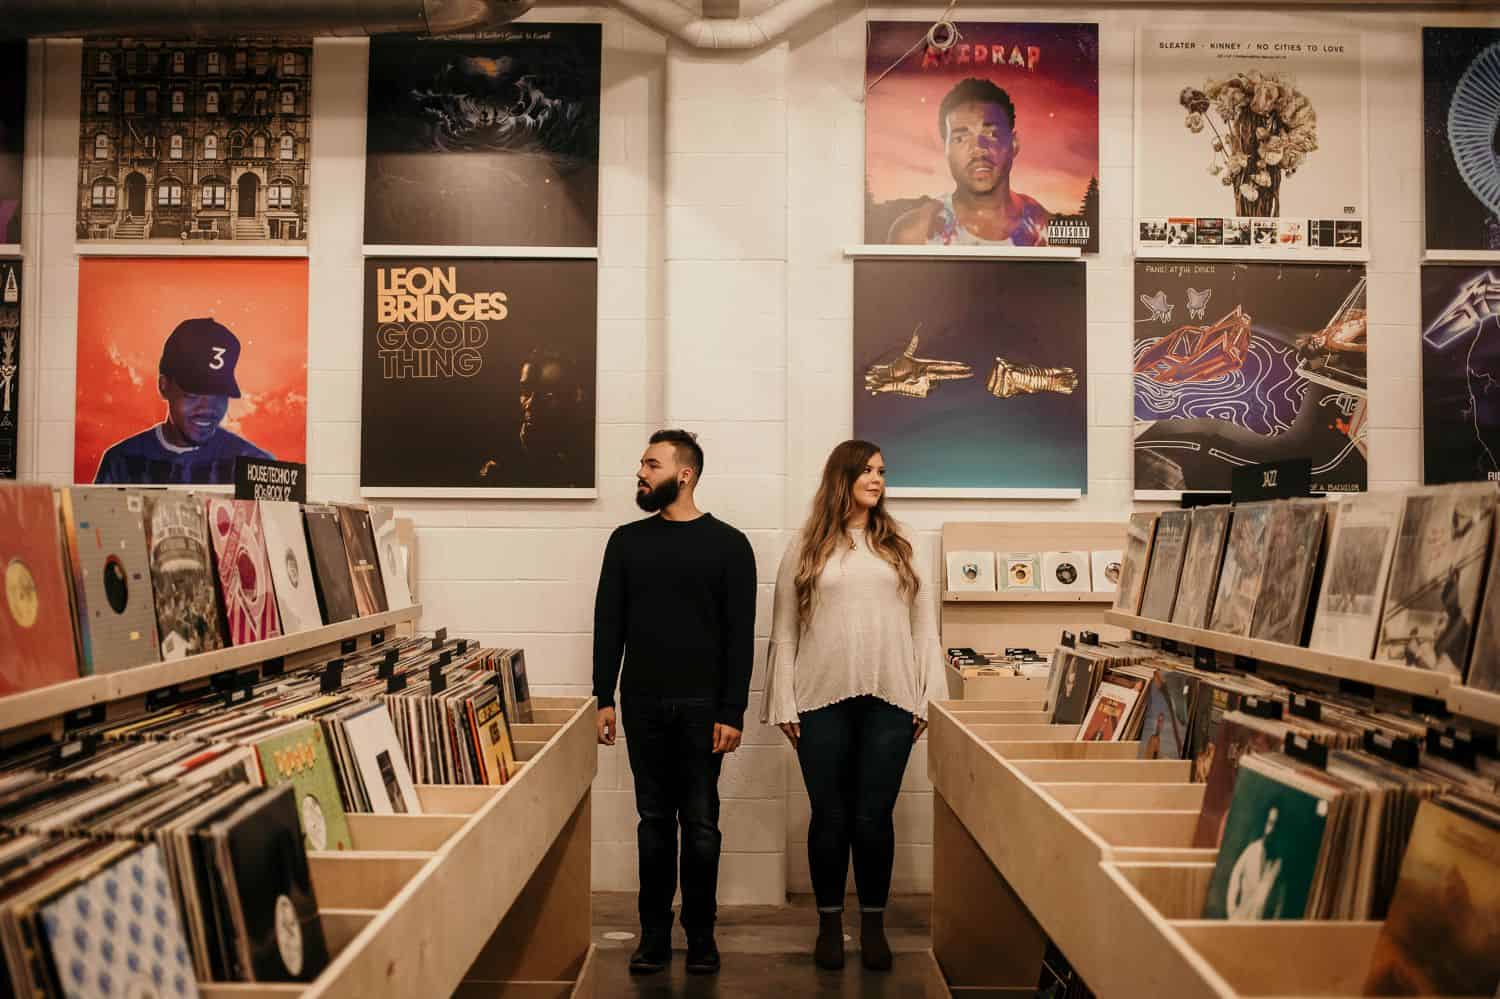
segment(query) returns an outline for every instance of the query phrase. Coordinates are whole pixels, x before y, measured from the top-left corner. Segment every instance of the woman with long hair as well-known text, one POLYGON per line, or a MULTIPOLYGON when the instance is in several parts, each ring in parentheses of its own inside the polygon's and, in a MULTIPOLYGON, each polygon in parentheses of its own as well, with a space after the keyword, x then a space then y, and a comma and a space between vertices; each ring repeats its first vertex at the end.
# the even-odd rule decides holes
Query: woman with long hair
POLYGON ((933 602, 914 565, 912 544, 885 508, 885 464, 877 444, 852 439, 837 446, 829 456, 806 525, 788 547, 780 565, 775 593, 771 654, 762 720, 779 726, 797 752, 812 807, 807 851, 820 922, 814 957, 820 968, 839 969, 844 964, 842 912, 851 853, 861 911, 861 960, 871 970, 888 970, 893 962, 882 920, 890 886, 895 847, 892 815, 912 747, 926 727, 926 701, 946 688, 933 602))

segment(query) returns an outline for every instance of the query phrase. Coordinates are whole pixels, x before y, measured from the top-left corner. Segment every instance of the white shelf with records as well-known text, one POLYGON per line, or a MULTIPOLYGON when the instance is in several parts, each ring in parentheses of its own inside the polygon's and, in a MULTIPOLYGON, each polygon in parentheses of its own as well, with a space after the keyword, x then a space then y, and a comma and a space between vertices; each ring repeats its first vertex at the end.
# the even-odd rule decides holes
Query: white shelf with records
MULTIPOLYGON (((945 578, 941 611, 941 631, 943 648, 971 648, 984 653, 1022 646, 1044 652, 1053 648, 1061 631, 1093 630, 1105 637, 1125 637, 1105 624, 1104 612, 1114 599, 1113 586, 1126 536, 1124 522, 1040 521, 949 522, 943 525, 942 568, 945 578), (1007 571, 1007 562, 1014 561, 1014 573, 1007 571)), ((995 675, 983 668, 950 669, 949 694, 963 698, 1042 697, 1046 681, 1027 677, 995 675)))

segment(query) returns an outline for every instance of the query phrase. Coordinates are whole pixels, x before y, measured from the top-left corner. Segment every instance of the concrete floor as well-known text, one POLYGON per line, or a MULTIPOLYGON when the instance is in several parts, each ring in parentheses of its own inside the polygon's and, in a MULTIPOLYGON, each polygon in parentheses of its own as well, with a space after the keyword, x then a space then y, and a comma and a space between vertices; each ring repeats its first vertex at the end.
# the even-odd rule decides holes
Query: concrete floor
POLYGON ((818 921, 812 896, 792 896, 787 907, 720 907, 716 937, 722 958, 722 971, 716 976, 688 976, 683 969, 686 942, 680 926, 674 928, 673 964, 666 972, 649 976, 630 976, 627 959, 640 941, 634 893, 595 893, 593 905, 594 941, 598 949, 599 999, 734 997, 738 999, 792 999, 803 996, 875 997, 882 999, 919 999, 923 995, 918 953, 930 949, 930 905, 928 896, 893 897, 887 913, 887 937, 896 958, 892 972, 867 972, 858 961, 858 903, 850 897, 845 912, 846 966, 841 972, 822 971, 814 965, 811 954, 818 921), (631 940, 609 940, 607 933, 632 933, 631 940))

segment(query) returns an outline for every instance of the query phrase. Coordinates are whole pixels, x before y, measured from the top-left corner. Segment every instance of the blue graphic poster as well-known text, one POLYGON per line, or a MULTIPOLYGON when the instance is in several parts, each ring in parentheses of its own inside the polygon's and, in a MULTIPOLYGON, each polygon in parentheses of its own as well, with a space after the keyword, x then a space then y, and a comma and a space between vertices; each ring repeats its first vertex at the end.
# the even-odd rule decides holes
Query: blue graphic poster
POLYGON ((1500 266, 1472 265, 1425 265, 1422 269, 1422 380, 1424 480, 1428 484, 1500 480, 1500 266))
POLYGON ((854 432, 881 445, 895 496, 1077 496, 1087 487, 1086 268, 1078 261, 933 260, 857 260, 854 273, 854 432))
POLYGON ((1294 458, 1311 459, 1314 492, 1363 491, 1367 482, 1367 318, 1365 269, 1357 265, 1137 261, 1135 270, 1134 377, 1135 491, 1140 498, 1162 498, 1185 491, 1229 491, 1235 467, 1294 458))

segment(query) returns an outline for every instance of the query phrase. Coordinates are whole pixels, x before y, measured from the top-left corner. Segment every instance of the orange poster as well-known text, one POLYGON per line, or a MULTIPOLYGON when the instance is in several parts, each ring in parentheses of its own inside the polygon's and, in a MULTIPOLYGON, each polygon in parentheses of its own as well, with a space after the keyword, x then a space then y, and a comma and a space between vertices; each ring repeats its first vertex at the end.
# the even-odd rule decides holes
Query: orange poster
POLYGON ((306 461, 308 268, 305 259, 141 258, 85 258, 80 261, 74 481, 119 484, 232 484, 235 459, 241 456, 306 461))

